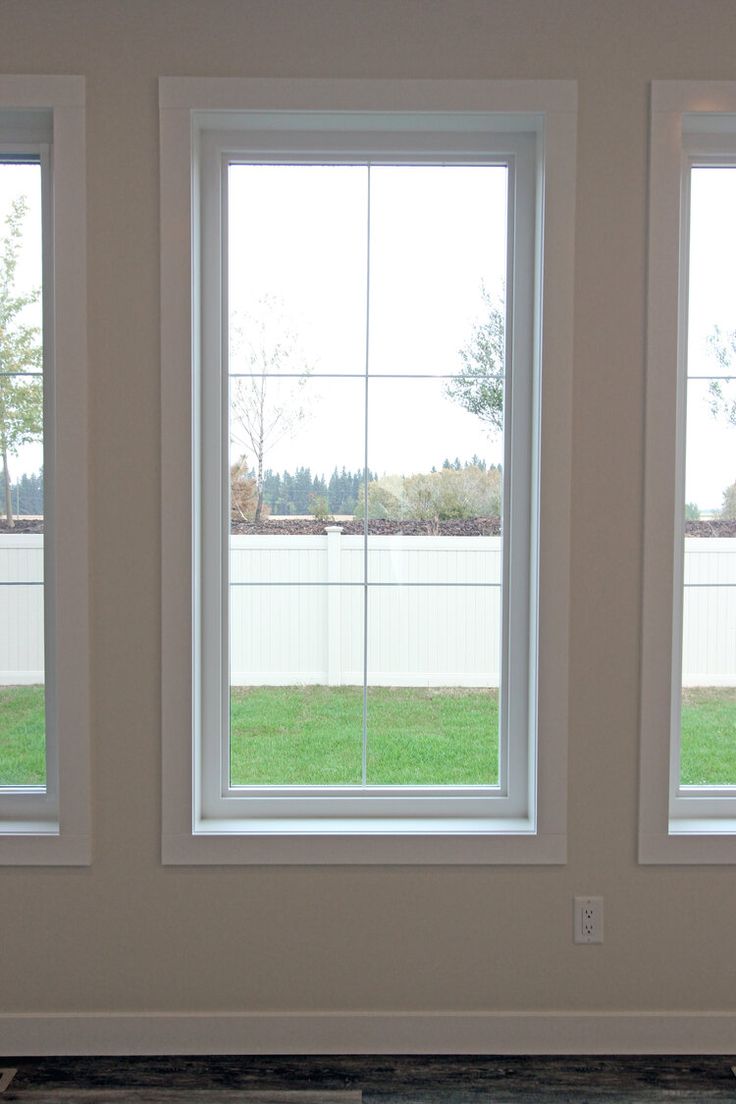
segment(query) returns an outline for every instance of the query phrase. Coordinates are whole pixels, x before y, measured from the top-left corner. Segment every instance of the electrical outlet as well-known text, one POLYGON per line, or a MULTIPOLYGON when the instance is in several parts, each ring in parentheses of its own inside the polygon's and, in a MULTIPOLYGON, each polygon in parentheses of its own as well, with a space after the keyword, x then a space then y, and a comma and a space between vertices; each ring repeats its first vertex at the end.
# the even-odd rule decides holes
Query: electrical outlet
POLYGON ((574 942, 578 944, 591 944, 603 942, 603 897, 596 897, 585 896, 574 898, 574 942))

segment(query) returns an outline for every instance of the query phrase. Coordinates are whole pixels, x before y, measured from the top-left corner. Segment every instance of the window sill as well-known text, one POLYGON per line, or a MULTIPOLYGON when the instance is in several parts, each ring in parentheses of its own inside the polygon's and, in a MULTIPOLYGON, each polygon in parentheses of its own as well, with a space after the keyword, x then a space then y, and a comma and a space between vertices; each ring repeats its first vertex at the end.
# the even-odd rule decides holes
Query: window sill
POLYGON ((683 819, 671 820, 668 832, 656 833, 641 833, 639 843, 639 863, 644 864, 732 864, 736 862, 736 822, 732 819, 683 819))
POLYGON ((200 820, 191 834, 165 835, 163 843, 163 862, 167 864, 221 863, 226 864, 463 864, 563 864, 566 860, 566 839, 564 835, 535 833, 530 821, 522 818, 504 821, 455 819, 451 821, 416 819, 409 821, 376 818, 371 820, 321 819, 240 821, 200 820))
POLYGON ((58 822, 26 820, 13 822, 7 821, 0 823, 0 865, 13 866, 35 865, 62 866, 85 866, 91 863, 91 838, 87 835, 71 835, 62 831, 58 822))

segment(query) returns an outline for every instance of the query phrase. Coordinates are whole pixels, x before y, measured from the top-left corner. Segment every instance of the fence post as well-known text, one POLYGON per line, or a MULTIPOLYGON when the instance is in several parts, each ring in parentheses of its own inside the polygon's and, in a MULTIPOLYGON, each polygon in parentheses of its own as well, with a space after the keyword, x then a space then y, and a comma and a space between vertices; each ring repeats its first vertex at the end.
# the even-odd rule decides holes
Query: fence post
POLYGON ((339 584, 341 580, 341 548, 343 527, 336 525, 326 526, 327 542, 327 583, 326 590, 327 612, 326 626, 327 636, 327 684, 331 686, 340 685, 342 680, 341 659, 341 610, 342 588, 339 584))

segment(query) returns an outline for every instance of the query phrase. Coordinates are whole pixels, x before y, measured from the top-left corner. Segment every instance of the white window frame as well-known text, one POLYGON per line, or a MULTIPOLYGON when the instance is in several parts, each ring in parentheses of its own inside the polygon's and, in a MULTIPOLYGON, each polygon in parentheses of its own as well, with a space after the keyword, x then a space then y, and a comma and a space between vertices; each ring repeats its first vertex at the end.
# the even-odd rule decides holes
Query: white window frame
POLYGON ((661 81, 652 83, 651 116, 647 367, 640 735, 641 742, 639 859, 640 863, 736 863, 736 793, 732 787, 684 787, 680 786, 679 746, 682 643, 683 556, 685 485, 687 334, 690 202, 689 181, 691 166, 718 158, 723 162, 734 162, 736 153, 736 82, 661 81))
MULTIPOLYGON (((423 82, 299 81, 163 78, 161 82, 162 340, 163 829, 163 861, 240 863, 295 862, 417 863, 562 862, 565 858, 565 774, 569 560, 570 379, 576 93, 572 82, 423 82), (222 158, 231 149, 295 151, 301 139, 314 152, 314 128, 342 130, 336 149, 348 147, 388 158, 392 132, 399 132, 398 150, 407 147, 400 131, 417 131, 420 123, 427 135, 454 131, 458 148, 479 150, 477 138, 464 147, 473 128, 524 136, 505 140, 515 157, 532 156, 536 231, 529 245, 534 322, 527 327, 535 388, 527 403, 530 421, 543 421, 522 477, 538 507, 527 507, 526 565, 522 590, 539 596, 510 643, 530 658, 520 695, 529 720, 513 741, 529 761, 524 794, 438 794, 428 810, 425 796, 406 787, 355 795, 268 790, 265 798, 217 792, 222 775, 219 737, 223 679, 219 663, 211 676, 207 669, 222 633, 221 584, 217 571, 201 572, 200 555, 219 565, 223 559, 221 505, 205 524, 206 540, 197 524, 199 479, 218 479, 219 458, 201 473, 194 451, 201 427, 200 394, 216 399, 208 436, 221 434, 222 391, 220 314, 201 297, 200 265, 207 265, 207 285, 222 271, 222 258, 207 252, 215 234, 200 235, 198 208, 218 223, 222 158), (215 718, 202 736, 203 709, 215 718), (207 608, 206 630, 200 615, 207 608)), ((439 150, 427 136, 428 157, 439 150)))
POLYGON ((45 786, 0 789, 0 863, 16 865, 84 865, 90 862, 89 667, 87 516, 85 125, 85 94, 83 77, 0 76, 0 145, 5 152, 38 153, 42 166, 43 240, 44 444, 45 519, 44 548, 44 632, 46 703, 45 726, 47 782, 45 786))

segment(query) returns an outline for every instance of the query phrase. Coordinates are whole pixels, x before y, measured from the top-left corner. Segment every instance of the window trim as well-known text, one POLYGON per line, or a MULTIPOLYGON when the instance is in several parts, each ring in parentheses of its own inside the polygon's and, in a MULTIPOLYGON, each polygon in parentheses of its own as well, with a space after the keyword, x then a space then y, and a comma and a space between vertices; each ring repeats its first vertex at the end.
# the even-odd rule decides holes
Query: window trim
POLYGON ((649 251, 645 468, 640 733, 639 863, 731 863, 736 861, 736 798, 703 788, 681 788, 678 775, 679 758, 675 712, 679 707, 682 635, 681 622, 683 555, 679 506, 684 500, 685 373, 686 367, 689 195, 686 173, 698 153, 711 157, 719 147, 727 159, 732 158, 736 133, 736 82, 656 81, 652 83, 649 200, 649 251))
POLYGON ((34 130, 41 110, 51 114, 51 188, 48 197, 48 229, 44 231, 44 309, 45 471, 49 491, 48 528, 44 544, 48 792, 18 799, 11 793, 0 796, 0 865, 84 865, 90 862, 89 666, 87 513, 86 348, 86 271, 84 81, 81 77, 0 76, 0 121, 19 120, 18 143, 40 144, 34 130))
POLYGON ((571 326, 576 92, 574 82, 454 82, 288 81, 247 79, 163 78, 160 83, 162 259, 162 463, 163 832, 164 862, 472 862, 562 862, 565 857, 565 761, 567 686, 571 326), (545 367, 543 381, 545 420, 540 443, 542 465, 539 622, 531 627, 545 644, 539 668, 541 740, 530 770, 530 791, 536 791, 536 825, 526 818, 505 821, 465 819, 450 830, 435 818, 424 818, 409 828, 387 818, 366 828, 365 821, 342 821, 338 832, 323 820, 271 822, 268 831, 231 820, 202 821, 195 766, 200 750, 191 738, 192 718, 201 706, 192 676, 192 616, 198 617, 198 595, 191 582, 196 549, 192 549, 191 454, 193 349, 202 341, 197 319, 201 306, 191 258, 199 245, 192 209, 200 171, 193 155, 195 113, 212 112, 212 122, 232 129, 235 110, 281 112, 300 110, 362 112, 496 112, 506 128, 536 130, 544 144, 544 172, 538 172, 538 191, 545 210, 544 239, 536 244, 538 268, 543 256, 554 257, 536 293, 545 299, 545 326, 539 333, 545 367))

